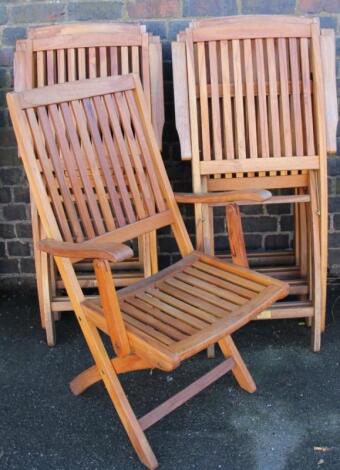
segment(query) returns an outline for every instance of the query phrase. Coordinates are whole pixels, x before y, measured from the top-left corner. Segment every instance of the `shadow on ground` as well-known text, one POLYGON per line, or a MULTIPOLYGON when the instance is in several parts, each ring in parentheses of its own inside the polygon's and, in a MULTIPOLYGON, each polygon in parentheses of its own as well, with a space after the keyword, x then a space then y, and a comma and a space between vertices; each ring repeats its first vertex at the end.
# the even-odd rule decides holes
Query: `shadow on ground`
MULTIPOLYGON (((240 389, 229 374, 150 429, 147 434, 162 469, 294 470, 305 469, 340 469, 340 314, 340 286, 330 285, 329 318, 321 354, 312 353, 309 348, 310 330, 299 321, 255 322, 245 327, 234 337, 257 383, 258 391, 250 396, 240 389)), ((68 383, 76 374, 91 365, 91 359, 79 329, 72 314, 64 314, 57 327, 58 343, 55 348, 48 348, 38 321, 38 308, 35 296, 6 295, 1 296, 0 319, 0 424, 0 468, 24 470, 121 469, 143 469, 126 437, 125 433, 102 385, 98 383, 80 397, 74 397, 69 390, 68 383)), ((138 372, 126 375, 121 381, 137 414, 139 417, 221 361, 221 355, 210 361, 203 352, 171 374, 138 372)))

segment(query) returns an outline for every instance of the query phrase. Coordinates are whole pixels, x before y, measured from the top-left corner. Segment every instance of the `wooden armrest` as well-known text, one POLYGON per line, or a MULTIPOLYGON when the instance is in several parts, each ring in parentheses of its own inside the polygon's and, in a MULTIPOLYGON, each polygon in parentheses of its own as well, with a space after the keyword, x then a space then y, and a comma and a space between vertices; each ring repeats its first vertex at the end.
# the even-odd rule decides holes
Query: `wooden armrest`
POLYGON ((211 204, 231 203, 233 202, 242 201, 261 202, 271 198, 272 196, 271 192, 266 190, 247 190, 245 191, 231 191, 227 192, 205 193, 175 193, 175 198, 178 203, 189 203, 196 204, 194 203, 211 204))
POLYGON ((101 243, 97 241, 89 241, 80 243, 64 242, 49 239, 45 239, 39 242, 38 247, 40 250, 59 257, 84 259, 84 258, 97 259, 104 259, 115 263, 120 262, 133 256, 133 250, 126 245, 118 243, 101 243))

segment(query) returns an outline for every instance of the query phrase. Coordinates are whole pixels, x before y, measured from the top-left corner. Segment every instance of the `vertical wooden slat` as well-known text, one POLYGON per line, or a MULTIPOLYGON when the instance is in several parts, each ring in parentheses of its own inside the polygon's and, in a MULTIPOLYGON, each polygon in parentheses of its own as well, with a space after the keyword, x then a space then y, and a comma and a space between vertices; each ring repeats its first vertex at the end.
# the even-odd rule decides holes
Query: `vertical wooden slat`
POLYGON ((300 42, 301 58, 301 72, 302 76, 303 98, 304 120, 305 146, 306 155, 315 155, 314 137, 312 108, 311 95, 310 75, 309 54, 309 47, 307 38, 301 38, 300 42))
POLYGON ((271 128, 272 150, 274 157, 281 157, 280 127, 278 108, 278 93, 277 86, 276 65, 275 48, 274 39, 269 39, 265 42, 267 42, 268 71, 269 85, 269 102, 270 116, 271 128))
POLYGON ((95 47, 90 47, 88 52, 89 56, 89 78, 96 78, 97 76, 97 51, 95 47))
POLYGON ((248 128, 249 150, 250 158, 257 158, 258 154, 257 149, 256 119, 255 107, 254 88, 253 60, 252 53, 252 45, 250 39, 245 39, 243 44, 244 48, 245 79, 246 85, 246 106, 247 114, 248 128))
POLYGON ((300 79, 298 57, 297 41, 296 38, 289 38, 289 44, 290 66, 291 72, 292 94, 292 103, 293 107, 292 111, 293 129, 295 147, 294 150, 296 156, 303 156, 303 144, 302 121, 301 111, 300 92, 300 79))
POLYGON ((131 51, 132 59, 132 72, 136 74, 140 75, 140 70, 139 51, 139 47, 137 46, 132 46, 132 53, 131 51))
POLYGON ((86 53, 85 48, 78 48, 78 79, 83 79, 87 78, 86 75, 86 53))
POLYGON ((224 132, 224 137, 225 141, 224 145, 227 159, 233 159, 234 157, 233 125, 232 112, 230 90, 230 79, 228 41, 221 41, 221 58, 222 80, 223 104, 224 132))
POLYGON ((99 61, 100 73, 100 77, 105 77, 108 75, 107 60, 107 51, 106 47, 100 47, 99 50, 99 61))
MULTIPOLYGON (((281 126, 282 126, 281 131, 283 143, 283 150, 284 156, 288 157, 292 156, 292 142, 291 127, 290 106, 288 84, 288 68, 287 57, 286 38, 278 38, 278 59, 279 63, 280 83, 280 104, 281 126)), ((284 176, 286 173, 281 172, 284 176)))
MULTIPOLYGON (((149 47, 150 80, 151 100, 151 116, 153 125, 160 150, 162 148, 162 134, 165 120, 164 101, 163 78, 162 48, 162 47, 160 42, 150 42, 149 47)), ((136 63, 136 69, 140 75, 139 66, 137 70, 137 60, 136 63)), ((184 68, 184 75, 186 75, 186 71, 184 68)), ((132 48, 133 53, 134 48, 132 48)))
POLYGON ((68 49, 67 52, 68 73, 68 81, 72 81, 76 80, 76 76, 75 49, 68 49))
POLYGON ((245 135, 244 122, 243 92, 242 85, 241 59, 240 48, 240 40, 232 40, 232 48, 233 66, 234 76, 235 98, 235 121, 236 135, 237 151, 237 155, 239 159, 245 159, 246 157, 245 135))
POLYGON ((151 113, 151 107, 150 84, 150 78, 149 55, 149 36, 147 33, 143 33, 142 36, 141 57, 142 61, 142 80, 145 97, 149 113, 151 113))
POLYGON ((42 51, 38 51, 37 54, 37 87, 41 87, 45 86, 45 53, 42 51))
POLYGON ((208 104, 207 81, 206 61, 205 44, 203 43, 198 43, 197 46, 198 71, 199 85, 200 109, 201 124, 202 134, 202 144, 203 160, 211 160, 211 150, 210 135, 209 112, 208 104))
POLYGON ((126 46, 122 46, 121 49, 121 73, 123 74, 127 74, 130 72, 129 67, 129 48, 126 46))
POLYGON ((217 161, 222 159, 222 146, 221 125, 219 95, 218 71, 217 56, 217 45, 216 41, 209 41, 209 61, 210 73, 211 95, 212 121, 212 130, 214 146, 214 157, 217 161))
POLYGON ((65 55, 65 50, 63 49, 59 50, 57 50, 57 58, 58 78, 58 83, 61 84, 65 83, 66 81, 66 74, 65 55))
POLYGON ((118 75, 118 54, 117 47, 113 46, 114 47, 110 47, 110 61, 111 75, 116 76, 114 75, 118 75))
POLYGON ((47 85, 51 85, 55 84, 56 80, 56 75, 54 51, 53 50, 49 50, 46 54, 47 68, 47 85))
POLYGON ((257 70, 258 88, 259 121, 260 151, 262 159, 263 158, 269 157, 268 125, 267 105, 266 100, 266 89, 265 72, 264 63, 263 40, 261 39, 255 39, 256 59, 257 70))

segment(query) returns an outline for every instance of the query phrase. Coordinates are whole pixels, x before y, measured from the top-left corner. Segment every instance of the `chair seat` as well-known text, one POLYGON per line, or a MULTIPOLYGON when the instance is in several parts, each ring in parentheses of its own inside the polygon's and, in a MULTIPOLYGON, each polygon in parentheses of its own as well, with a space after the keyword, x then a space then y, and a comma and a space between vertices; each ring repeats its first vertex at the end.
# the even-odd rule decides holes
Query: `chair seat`
MULTIPOLYGON (((250 270, 224 262, 198 252, 193 252, 182 260, 143 281, 118 291, 120 306, 125 321, 128 334, 162 352, 177 366, 180 361, 189 357, 225 336, 232 333, 276 300, 287 294, 288 288, 286 284, 250 270)), ((104 315, 99 299, 84 301, 82 305, 100 330, 107 331, 104 315)))

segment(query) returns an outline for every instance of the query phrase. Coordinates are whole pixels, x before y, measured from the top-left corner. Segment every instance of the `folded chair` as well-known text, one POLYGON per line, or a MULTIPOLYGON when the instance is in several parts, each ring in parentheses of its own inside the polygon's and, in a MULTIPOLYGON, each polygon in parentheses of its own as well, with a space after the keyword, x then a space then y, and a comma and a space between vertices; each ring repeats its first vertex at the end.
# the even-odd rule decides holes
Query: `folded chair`
MULTIPOLYGON (((38 249, 53 256, 95 364, 72 381, 71 388, 76 395, 97 381, 103 381, 125 429, 141 461, 149 468, 157 468, 157 461, 144 433, 146 429, 228 371, 232 371, 240 386, 249 392, 255 391, 255 385, 230 335, 289 291, 287 284, 250 270, 221 261, 193 249, 165 171, 138 75, 96 79, 8 94, 7 99, 10 113, 28 181, 47 239, 40 241, 38 249), (175 369, 183 361, 218 341, 226 360, 206 375, 141 418, 137 419, 120 384, 118 374, 134 370, 152 368, 168 371, 175 369), (110 265, 131 257, 134 253, 124 242, 170 225, 183 259, 160 272, 116 292, 110 265), (100 295, 98 299, 85 299, 74 265, 84 258, 92 259, 100 295), (100 330, 109 336, 116 356, 111 360, 100 336, 100 330)), ((235 192, 209 196, 224 203, 248 197, 262 200, 271 196, 265 191, 235 192)), ((191 196, 179 195, 188 200, 191 196)))
MULTIPOLYGON (((192 160, 193 192, 198 193, 253 188, 261 188, 286 191, 267 200, 265 204, 295 204, 298 208, 296 218, 295 256, 287 258, 286 253, 262 254, 258 257, 263 265, 266 258, 273 264, 260 269, 290 283, 291 298, 260 314, 259 319, 305 317, 312 321, 312 346, 315 351, 320 349, 322 316, 325 317, 327 270, 327 157, 323 76, 333 85, 326 101, 330 103, 334 89, 333 66, 323 74, 320 50, 320 42, 332 44, 332 34, 321 35, 318 20, 310 18, 268 16, 270 17, 234 17, 195 21, 172 45, 176 122, 181 145, 182 158, 192 160)), ((197 204, 195 210, 197 240, 198 248, 210 254, 214 253, 212 204, 197 204)), ((229 238, 233 261, 248 266, 243 239, 229 229, 229 238)), ((327 113, 330 123, 329 148, 334 151, 336 119, 334 110, 327 113)), ((227 225, 241 226, 239 211, 229 206, 226 212, 227 225)))
MULTIPOLYGON (((115 23, 74 23, 33 28, 28 31, 28 39, 17 41, 15 57, 15 91, 18 91, 81 79, 122 74, 133 72, 141 76, 148 107, 155 130, 158 144, 161 149, 164 109, 162 65, 162 56, 160 39, 145 32, 145 27, 137 24, 115 23)), ((32 202, 32 223, 38 295, 42 325, 46 328, 47 341, 50 346, 55 344, 55 334, 54 321, 60 312, 70 310, 71 304, 65 293, 63 281, 56 276, 56 270, 52 258, 36 249, 38 243, 42 236, 42 229, 33 200, 32 202)), ((116 286, 129 285, 147 275, 157 272, 157 251, 155 233, 138 240, 138 257, 115 266, 114 270, 116 286)), ((90 290, 96 287, 97 282, 91 264, 84 262, 77 268, 81 271, 79 279, 81 286, 90 290)))

